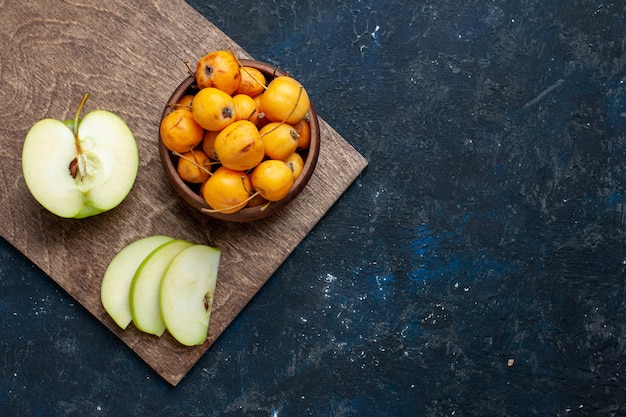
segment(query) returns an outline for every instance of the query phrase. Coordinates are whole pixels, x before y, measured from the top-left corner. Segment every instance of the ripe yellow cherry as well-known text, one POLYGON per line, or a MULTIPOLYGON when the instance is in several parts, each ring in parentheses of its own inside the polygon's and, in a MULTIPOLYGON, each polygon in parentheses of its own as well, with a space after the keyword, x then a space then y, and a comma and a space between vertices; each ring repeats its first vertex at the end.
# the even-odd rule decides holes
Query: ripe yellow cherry
POLYGON ((256 103, 258 108, 260 109, 261 103, 261 101, 263 93, 262 92, 257 95, 253 96, 253 98, 255 102, 256 103))
POLYGON ((166 148, 172 151, 181 153, 186 152, 192 149, 200 143, 204 134, 204 129, 198 124, 193 116, 191 111, 185 108, 180 108, 172 111, 163 118, 160 124, 160 135, 166 148))
POLYGON ((176 104, 175 103, 175 108, 179 108, 184 107, 190 110, 191 108, 191 104, 193 100, 194 96, 193 94, 186 94, 178 100, 176 104))
POLYGON ((284 160, 294 153, 296 150, 298 142, 298 134, 294 128, 291 125, 279 122, 271 122, 261 128, 259 132, 264 148, 266 156, 270 159, 284 160))
POLYGON ((214 149, 218 159, 223 166, 235 170, 245 171, 254 168, 264 157, 264 147, 257 128, 252 122, 245 120, 240 120, 231 124, 218 133, 214 143, 214 149))
POLYGON ((270 203, 259 194, 255 192, 250 198, 246 205, 246 207, 255 207, 259 206, 270 203))
POLYGON ((259 129, 263 127, 265 125, 270 122, 265 116, 261 108, 261 101, 263 94, 264 93, 261 93, 253 97, 253 99, 256 103, 259 114, 257 119, 256 124, 259 129))
POLYGON ((269 120, 279 122, 294 124, 305 117, 310 108, 310 101, 307 93, 303 86, 296 80, 288 76, 278 76, 271 81, 263 93, 260 106, 261 110, 269 120))
POLYGON ((299 153, 294 152, 291 156, 288 157, 285 161, 291 170, 295 181, 298 178, 302 172, 304 165, 304 161, 302 157, 299 153))
POLYGON ((196 184, 200 184, 207 180, 210 176, 211 162, 208 156, 202 151, 198 149, 194 149, 194 150, 180 154, 177 166, 177 173, 184 181, 196 184))
POLYGON ((232 97, 235 105, 235 116, 236 120, 248 120, 252 122, 252 123, 256 123, 259 113, 258 107, 256 102, 253 98, 248 95, 244 94, 238 94, 232 97))
POLYGON ((276 160, 264 160, 251 172, 250 179, 253 189, 261 195, 265 199, 269 201, 276 201, 280 200, 286 196, 292 188, 294 181, 293 174, 290 168, 284 161, 276 160))
POLYGON ((303 119, 294 124, 293 126, 299 136, 298 141, 297 150, 305 150, 309 149, 310 145, 311 133, 310 123, 307 119, 303 119))
POLYGON ((240 67, 241 81, 236 93, 241 94, 245 94, 249 96, 253 97, 261 93, 264 89, 266 85, 266 79, 263 73, 259 70, 253 67, 245 66, 240 67))
POLYGON ((201 146, 202 146, 202 149, 209 158, 214 161, 218 160, 214 147, 215 140, 219 132, 215 131, 209 131, 205 131, 201 146))
POLYGON ((221 90, 230 95, 234 93, 239 87, 241 79, 241 75, 238 61, 231 52, 225 50, 221 50, 206 54, 198 62, 196 68, 196 81, 199 88, 213 87, 221 90))
POLYGON ((245 207, 250 196, 251 186, 250 180, 248 176, 245 172, 241 171, 232 170, 221 165, 213 174, 202 186, 202 193, 203 197, 209 206, 215 211, 228 214, 236 212, 245 207))
POLYGON ((207 130, 218 131, 227 126, 235 120, 235 112, 234 101, 230 95, 219 89, 211 87, 207 87, 200 90, 195 96, 192 102, 192 106, 191 110, 194 118, 200 126, 207 130))

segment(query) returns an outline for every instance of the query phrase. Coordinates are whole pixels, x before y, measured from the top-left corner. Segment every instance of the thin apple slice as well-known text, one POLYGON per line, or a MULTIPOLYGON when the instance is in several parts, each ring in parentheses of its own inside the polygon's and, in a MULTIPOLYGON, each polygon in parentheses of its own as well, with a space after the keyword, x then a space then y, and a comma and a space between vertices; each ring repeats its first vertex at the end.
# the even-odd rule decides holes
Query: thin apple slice
POLYGON ((101 299, 103 306, 107 312, 120 328, 126 329, 132 319, 130 308, 129 299, 130 288, 134 275, 142 261, 155 249, 165 243, 174 240, 170 237, 161 235, 154 235, 139 239, 127 245, 113 257, 106 270, 103 276, 101 284, 101 299))
POLYGON ((166 271, 161 282, 160 295, 160 302, 162 317, 168 331, 172 336, 182 344, 188 346, 200 345, 206 340, 214 296, 221 253, 220 249, 204 245, 194 245, 180 252, 172 261, 166 271))
POLYGON ((138 329, 144 332, 158 336, 161 336, 165 330, 165 325, 162 319, 159 298, 159 292, 162 278, 170 263, 180 252, 194 245, 184 240, 173 240, 163 244, 154 250, 142 261, 135 274, 131 283, 129 294, 129 303, 133 322, 138 329))

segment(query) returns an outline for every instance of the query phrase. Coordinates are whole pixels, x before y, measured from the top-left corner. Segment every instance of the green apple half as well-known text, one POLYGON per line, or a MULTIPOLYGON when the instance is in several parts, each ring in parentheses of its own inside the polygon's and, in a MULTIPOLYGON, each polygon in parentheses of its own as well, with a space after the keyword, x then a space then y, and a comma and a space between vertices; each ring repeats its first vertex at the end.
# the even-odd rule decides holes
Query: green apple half
POLYGON ((160 303, 162 318, 169 333, 180 343, 187 346, 200 345, 206 340, 213 301, 221 252, 218 248, 202 245, 194 245, 180 252, 170 263, 162 279, 160 290, 160 303))
POLYGON ((167 269, 172 261, 179 253, 194 244, 183 240, 172 240, 156 248, 143 260, 135 273, 129 291, 129 303, 133 322, 138 329, 144 332, 158 336, 162 335, 166 328, 162 318, 159 297, 161 282, 167 269))
POLYGON ((44 208, 61 217, 68 218, 82 218, 95 215, 111 209, 119 205, 129 193, 135 181, 138 170, 138 148, 134 137, 128 126, 119 116, 105 110, 96 110, 88 113, 81 121, 80 114, 89 95, 85 94, 79 106, 73 121, 64 122, 50 118, 43 119, 34 124, 28 132, 23 145, 22 156, 22 166, 25 182, 32 195, 44 208))
POLYGON ((117 325, 125 330, 132 320, 130 308, 129 299, 130 287, 134 276, 142 261, 153 251, 158 247, 165 243, 174 240, 170 237, 161 235, 154 235, 139 239, 127 245, 113 257, 106 270, 101 283, 101 300, 104 308, 117 325))

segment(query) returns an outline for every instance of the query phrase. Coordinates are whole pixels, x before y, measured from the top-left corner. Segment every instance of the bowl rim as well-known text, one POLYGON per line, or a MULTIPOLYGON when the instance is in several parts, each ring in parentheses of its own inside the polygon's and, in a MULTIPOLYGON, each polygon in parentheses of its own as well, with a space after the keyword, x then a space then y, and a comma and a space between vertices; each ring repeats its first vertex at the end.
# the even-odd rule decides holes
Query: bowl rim
MULTIPOLYGON (((296 198, 307 185, 317 165, 320 149, 321 137, 319 127, 319 119, 312 102, 309 111, 309 121, 311 133, 311 138, 301 175, 295 180, 291 190, 284 198, 278 201, 253 207, 245 207, 237 212, 229 214, 203 211, 210 208, 206 201, 178 176, 174 162, 176 158, 164 145, 159 132, 158 138, 158 146, 160 158, 169 182, 179 196, 189 205, 201 213, 210 217, 233 222, 245 222, 257 220, 268 217, 278 212, 296 198)), ((191 74, 181 82, 168 99, 161 116, 161 120, 174 109, 171 104, 195 86, 195 78, 191 74)), ((257 68, 266 75, 273 77, 287 75, 289 74, 265 62, 249 59, 239 59, 242 66, 249 66, 257 68)))

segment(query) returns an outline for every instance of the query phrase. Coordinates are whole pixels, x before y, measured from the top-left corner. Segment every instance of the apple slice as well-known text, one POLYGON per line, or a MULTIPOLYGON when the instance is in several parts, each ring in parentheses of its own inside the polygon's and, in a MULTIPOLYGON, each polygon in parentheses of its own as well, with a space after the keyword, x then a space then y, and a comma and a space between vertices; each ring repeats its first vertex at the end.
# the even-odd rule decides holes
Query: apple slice
POLYGON ((221 252, 220 249, 204 245, 194 245, 182 251, 172 260, 163 277, 160 290, 160 302, 162 317, 168 332, 183 345, 189 346, 200 345, 206 340, 214 295, 221 252))
POLYGON ((129 193, 135 181, 138 170, 138 149, 134 136, 125 122, 118 116, 106 110, 96 110, 89 113, 80 121, 80 114, 89 95, 85 94, 77 110, 74 120, 65 122, 50 118, 43 119, 34 124, 27 133, 22 150, 22 169, 26 185, 33 196, 44 208, 61 217, 68 218, 82 218, 98 214, 118 206, 129 193))
POLYGON ((161 336, 165 330, 165 325, 161 316, 161 312, 159 300, 159 292, 162 278, 171 261, 183 250, 192 246, 192 243, 182 240, 173 240, 163 244, 151 252, 142 262, 138 268, 132 280, 129 292, 129 303, 133 322, 138 329, 144 332, 158 336, 161 336))
POLYGON ((170 237, 161 235, 154 235, 139 239, 127 245, 113 257, 104 274, 101 284, 101 301, 106 311, 119 327, 125 330, 132 320, 130 308, 129 299, 130 288, 134 275, 142 261, 155 249, 165 243, 174 240, 170 237))

